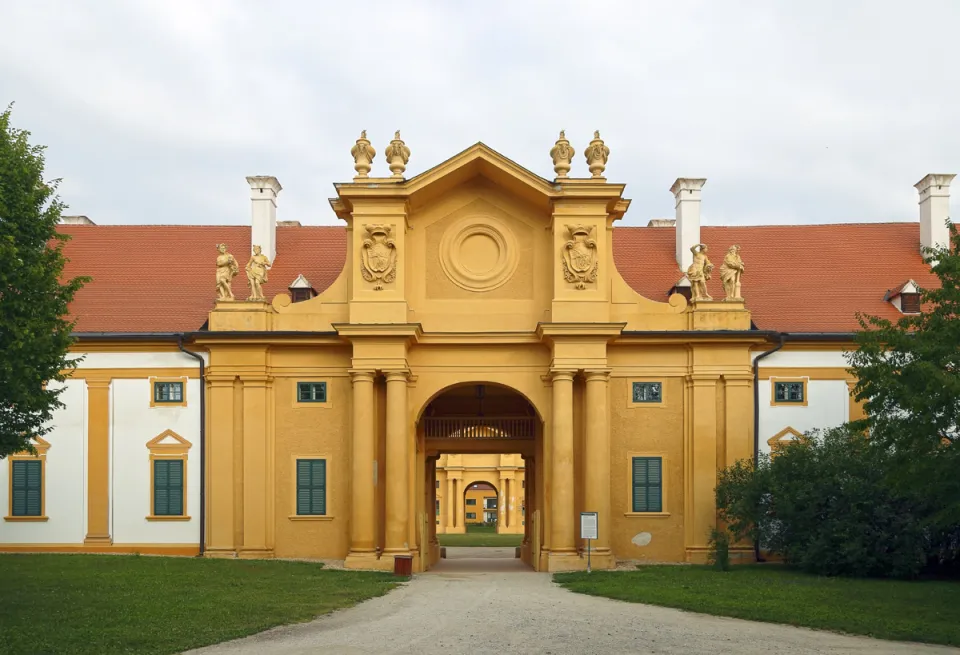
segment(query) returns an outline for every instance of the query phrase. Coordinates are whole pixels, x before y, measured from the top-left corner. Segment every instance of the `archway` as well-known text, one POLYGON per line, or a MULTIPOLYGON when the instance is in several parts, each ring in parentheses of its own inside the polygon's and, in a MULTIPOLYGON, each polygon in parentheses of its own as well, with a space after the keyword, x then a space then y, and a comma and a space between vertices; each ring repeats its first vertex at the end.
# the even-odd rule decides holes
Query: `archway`
POLYGON ((424 515, 428 516, 422 561, 434 566, 441 556, 440 534, 450 543, 451 535, 465 535, 470 531, 490 533, 492 547, 502 536, 509 558, 514 556, 531 565, 538 559, 539 529, 538 498, 543 498, 537 487, 537 463, 542 460, 542 421, 536 409, 524 394, 504 384, 478 381, 452 385, 437 392, 423 406, 417 418, 418 452, 423 453, 424 493, 422 500, 424 515))

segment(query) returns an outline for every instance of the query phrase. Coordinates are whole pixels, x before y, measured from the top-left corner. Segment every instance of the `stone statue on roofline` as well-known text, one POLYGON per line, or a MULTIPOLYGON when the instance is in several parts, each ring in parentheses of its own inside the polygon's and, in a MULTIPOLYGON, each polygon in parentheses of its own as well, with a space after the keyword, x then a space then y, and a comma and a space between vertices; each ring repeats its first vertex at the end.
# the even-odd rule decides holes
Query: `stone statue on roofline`
POLYGON ((713 300, 707 290, 707 280, 711 279, 714 266, 710 261, 707 256, 708 247, 704 244, 697 244, 690 249, 693 254, 693 261, 687 270, 686 276, 691 285, 691 301, 709 301, 713 300))
POLYGON ((264 301, 262 289, 262 284, 268 281, 268 270, 271 265, 268 257, 262 254, 261 246, 255 245, 250 259, 245 268, 251 290, 251 294, 248 300, 253 301, 264 301))
POLYGON ((233 255, 227 252, 227 246, 224 242, 217 245, 218 255, 216 262, 217 269, 216 274, 216 288, 218 301, 233 301, 235 298, 231 288, 232 280, 239 272, 239 267, 233 255))
POLYGON ((744 270, 744 264, 739 254, 741 249, 739 245, 733 245, 728 249, 723 262, 720 268, 720 275, 725 294, 724 301, 743 301, 741 294, 741 276, 744 270))

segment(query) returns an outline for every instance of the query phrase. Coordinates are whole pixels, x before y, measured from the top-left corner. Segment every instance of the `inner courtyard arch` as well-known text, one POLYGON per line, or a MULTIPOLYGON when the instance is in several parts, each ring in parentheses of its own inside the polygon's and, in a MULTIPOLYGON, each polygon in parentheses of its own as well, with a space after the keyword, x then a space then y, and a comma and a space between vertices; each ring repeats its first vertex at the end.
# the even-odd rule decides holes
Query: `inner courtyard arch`
POLYGON ((454 384, 438 391, 424 405, 417 419, 416 432, 424 474, 423 510, 419 515, 425 517, 426 547, 420 553, 426 570, 440 559, 439 534, 463 534, 468 524, 488 522, 492 515, 499 533, 523 534, 519 557, 528 565, 536 566, 540 539, 534 532, 540 528, 536 488, 538 453, 542 456, 543 423, 536 409, 526 396, 510 386, 494 382, 473 381, 454 384), (472 489, 492 491, 492 500, 489 492, 471 495, 472 489))

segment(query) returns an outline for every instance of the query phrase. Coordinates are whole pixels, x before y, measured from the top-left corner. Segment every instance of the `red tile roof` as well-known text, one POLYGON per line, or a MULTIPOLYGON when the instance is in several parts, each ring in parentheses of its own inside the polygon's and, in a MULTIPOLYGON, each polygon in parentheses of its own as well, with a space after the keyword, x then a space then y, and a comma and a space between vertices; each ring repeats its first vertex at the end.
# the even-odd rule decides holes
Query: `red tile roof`
MULTIPOLYGON (((911 278, 924 287, 937 283, 919 254, 919 223, 774 226, 702 227, 701 235, 718 270, 728 245, 740 244, 746 267, 742 292, 758 329, 792 332, 848 332, 857 329, 856 311, 897 319, 899 312, 883 299, 886 292, 911 278)), ((73 237, 66 247, 68 276, 89 275, 94 280, 78 293, 70 308, 77 320, 76 332, 177 332, 198 330, 206 320, 215 298, 214 267, 216 243, 225 242, 243 267, 251 228, 238 226, 103 226, 61 225, 60 231, 73 237)), ((345 263, 346 233, 343 227, 278 227, 278 256, 264 291, 269 298, 283 291, 301 273, 320 292, 336 279, 345 263)), ((615 228, 613 245, 615 261, 626 282, 645 297, 662 301, 681 275, 675 261, 673 228, 615 228)), ((708 285, 713 297, 723 297, 717 272, 708 285)), ((246 281, 239 275, 234 286, 238 297, 246 292, 246 281)))
MULTIPOLYGON (((738 243, 745 265, 742 294, 758 329, 800 333, 851 332, 859 328, 856 318, 857 311, 895 320, 902 315, 883 298, 887 291, 912 278, 921 286, 937 286, 937 280, 920 256, 919 223, 875 223, 814 225, 701 227, 701 239, 709 248, 709 256, 716 268, 707 289, 714 298, 723 298, 719 268, 728 247, 738 243)), ((613 245, 615 262, 626 282, 641 294, 655 300, 664 300, 668 291, 681 276, 675 260, 675 231, 671 228, 621 228, 614 231, 613 245)))
MULTIPOLYGON (((59 231, 72 237, 64 250, 70 261, 65 270, 66 276, 87 275, 93 278, 76 296, 69 309, 77 319, 76 332, 178 332, 198 330, 206 320, 215 300, 215 272, 216 244, 224 242, 240 264, 241 274, 234 280, 234 292, 239 299, 249 292, 243 271, 250 242, 250 227, 234 226, 111 225, 105 226, 60 225, 59 231)), ((279 254, 263 290, 268 298, 283 292, 301 272, 318 291, 328 287, 339 274, 345 261, 346 233, 342 227, 277 227, 277 247, 279 254)))

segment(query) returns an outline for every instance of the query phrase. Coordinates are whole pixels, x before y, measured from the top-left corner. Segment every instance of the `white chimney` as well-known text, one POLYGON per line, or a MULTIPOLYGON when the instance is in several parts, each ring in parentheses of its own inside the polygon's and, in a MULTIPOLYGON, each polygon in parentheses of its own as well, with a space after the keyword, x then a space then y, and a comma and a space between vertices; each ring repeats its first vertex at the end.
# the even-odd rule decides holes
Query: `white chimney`
POLYGON ((928 174, 913 186, 919 191, 920 221, 920 240, 921 246, 931 248, 949 245, 949 233, 946 222, 949 217, 949 187, 956 174, 928 174))
POLYGON ((676 214, 676 260, 681 269, 685 272, 692 262, 693 255, 690 249, 700 242, 700 214, 701 190, 707 180, 704 178, 678 178, 669 190, 675 195, 676 203, 675 208, 676 214))
POLYGON ((252 225, 250 251, 257 245, 261 246, 262 252, 273 262, 276 257, 276 199, 282 188, 276 177, 270 176, 251 176, 246 178, 251 191, 252 225))

